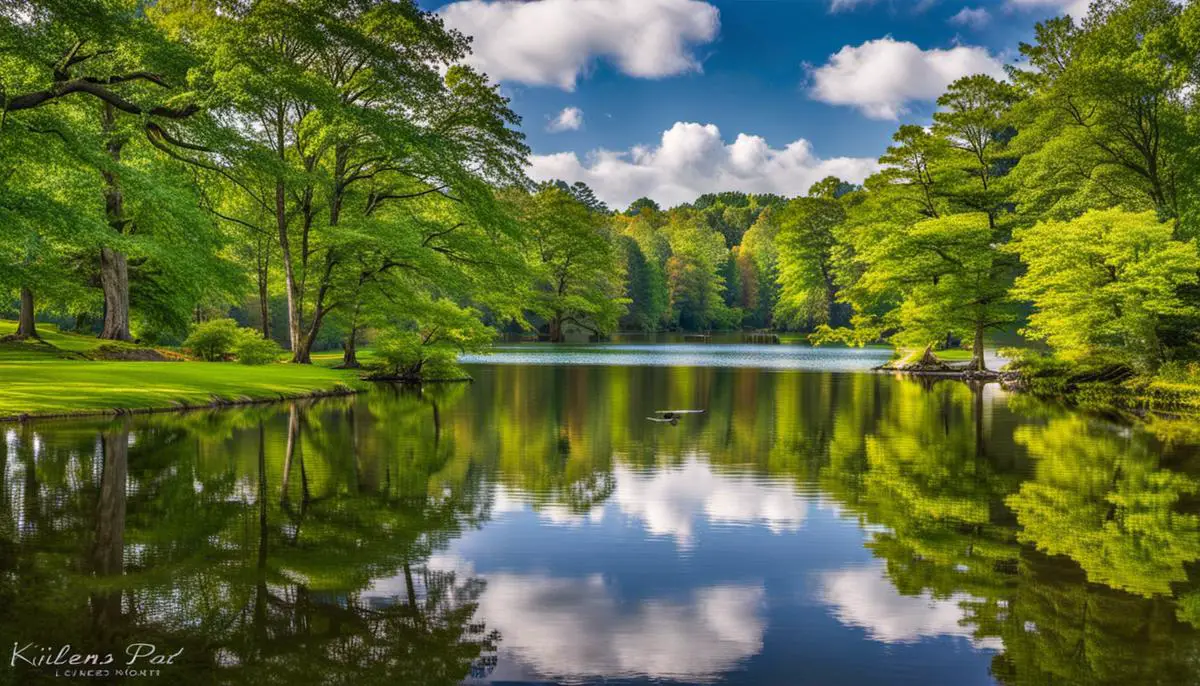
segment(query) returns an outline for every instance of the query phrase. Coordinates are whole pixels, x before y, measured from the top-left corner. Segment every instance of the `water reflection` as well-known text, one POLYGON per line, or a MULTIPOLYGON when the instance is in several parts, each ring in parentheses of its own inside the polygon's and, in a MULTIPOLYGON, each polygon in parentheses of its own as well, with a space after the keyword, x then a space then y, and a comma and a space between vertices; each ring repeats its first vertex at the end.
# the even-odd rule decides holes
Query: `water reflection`
MULTIPOLYGON (((0 639, 119 655, 130 642, 150 642, 180 655, 161 677, 186 683, 358 683, 453 684, 462 681, 718 681, 748 684, 1190 683, 1200 679, 1199 466, 1195 435, 1169 427, 1169 439, 985 389, 947 382, 924 384, 878 376, 720 368, 499 366, 476 367, 476 384, 415 391, 387 387, 357 398, 182 415, 11 425, 0 429, 0 639), (674 426, 644 422, 644 416, 664 407, 704 407, 709 412, 674 426)), ((58 682, 53 669, 18 663, 11 673, 17 683, 58 682)))

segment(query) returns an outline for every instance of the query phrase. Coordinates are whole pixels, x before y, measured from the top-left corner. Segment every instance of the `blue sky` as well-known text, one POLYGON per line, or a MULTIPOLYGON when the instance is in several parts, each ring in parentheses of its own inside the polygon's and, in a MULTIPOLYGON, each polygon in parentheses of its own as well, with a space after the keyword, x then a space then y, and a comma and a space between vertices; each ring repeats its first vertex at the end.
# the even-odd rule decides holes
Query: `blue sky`
POLYGON ((583 0, 424 2, 476 41, 472 62, 498 80, 519 114, 533 154, 529 173, 535 178, 557 177, 588 182, 604 200, 618 207, 643 194, 670 206, 710 191, 735 190, 801 195, 813 181, 831 172, 855 182, 869 172, 899 123, 928 123, 936 95, 955 77, 981 71, 1001 75, 1001 65, 1015 60, 1018 41, 1030 39, 1035 22, 1064 11, 1078 12, 1085 0, 583 0))

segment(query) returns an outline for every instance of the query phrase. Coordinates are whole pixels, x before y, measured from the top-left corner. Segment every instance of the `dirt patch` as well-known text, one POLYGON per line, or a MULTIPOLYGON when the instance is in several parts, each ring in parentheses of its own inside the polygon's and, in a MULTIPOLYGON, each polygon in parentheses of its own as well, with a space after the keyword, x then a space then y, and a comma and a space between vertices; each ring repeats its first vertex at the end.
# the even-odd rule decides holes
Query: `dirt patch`
POLYGON ((186 357, 177 353, 149 348, 139 348, 108 344, 97 346, 89 355, 92 360, 117 361, 185 361, 186 357))

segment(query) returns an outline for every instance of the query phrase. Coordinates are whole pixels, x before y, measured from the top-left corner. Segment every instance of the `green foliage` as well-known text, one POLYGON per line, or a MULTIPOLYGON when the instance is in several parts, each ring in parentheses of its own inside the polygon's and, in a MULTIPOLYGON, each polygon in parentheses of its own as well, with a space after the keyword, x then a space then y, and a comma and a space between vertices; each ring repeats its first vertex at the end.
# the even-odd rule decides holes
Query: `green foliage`
POLYGON ((206 361, 220 361, 225 359, 233 353, 234 347, 239 339, 239 327, 233 319, 219 319, 205 322, 195 325, 183 343, 183 348, 199 359, 206 361))
POLYGON ((534 279, 534 290, 528 308, 547 321, 551 341, 564 340, 566 325, 571 324, 598 335, 605 335, 614 329, 628 301, 621 296, 623 276, 616 246, 604 217, 560 188, 550 185, 532 196, 518 199, 523 208, 523 220, 529 235, 529 260, 534 279))
POLYGON ((672 252, 665 265, 667 285, 674 323, 685 330, 699 331, 740 325, 741 315, 728 307, 723 299, 726 285, 722 271, 729 256, 722 235, 709 227, 692 211, 674 211, 662 231, 672 252))
POLYGON ((838 288, 835 282, 832 260, 836 243, 835 230, 846 218, 845 210, 834 197, 841 182, 831 177, 823 182, 828 188, 820 192, 830 197, 797 198, 791 201, 778 212, 778 232, 775 237, 778 254, 778 278, 780 287, 775 309, 775 321, 780 325, 793 328, 818 326, 823 324, 844 325, 845 321, 834 321, 838 288))
POLYGON ((237 332, 236 339, 231 350, 239 364, 254 366, 269 364, 279 361, 283 351, 280 345, 273 340, 263 338, 260 332, 247 328, 240 328, 237 332))
POLYGON ((456 361, 459 353, 481 351, 490 343, 495 332, 481 323, 477 311, 462 307, 443 299, 417 301, 409 312, 414 318, 404 324, 387 329, 376 339, 374 354, 383 364, 372 372, 373 377, 413 382, 459 380, 469 378, 456 361))
POLYGON ((1134 362, 1147 361, 1155 365, 1167 360, 1170 353, 1162 345, 1159 332, 1164 316, 1195 314, 1195 307, 1181 300, 1178 287, 1196 283, 1200 262, 1195 243, 1173 240, 1171 225, 1159 222, 1153 212, 1131 213, 1118 210, 1095 210, 1071 221, 1046 221, 1017 232, 1012 248, 1027 266, 1027 272, 1016 281, 1015 295, 1030 300, 1036 309, 1029 319, 1028 334, 1049 344, 1068 359, 1080 359, 1098 354, 1119 354, 1134 362))

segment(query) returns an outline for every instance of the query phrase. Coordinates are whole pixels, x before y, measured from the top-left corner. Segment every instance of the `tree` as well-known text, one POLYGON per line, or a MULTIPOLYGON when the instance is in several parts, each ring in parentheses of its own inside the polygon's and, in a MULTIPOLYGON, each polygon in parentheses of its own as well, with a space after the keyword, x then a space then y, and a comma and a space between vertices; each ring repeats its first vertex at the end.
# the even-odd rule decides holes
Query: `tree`
POLYGON ((1170 358, 1171 352, 1163 346, 1160 330, 1165 316, 1193 315, 1196 309, 1179 298, 1179 287, 1196 283, 1200 260, 1195 243, 1172 239, 1172 225, 1158 221, 1154 212, 1133 213, 1115 210, 1093 210, 1072 221, 1044 221, 1016 232, 1012 249, 1028 267, 1026 273, 1017 279, 1014 294, 1033 303, 1034 309, 1026 333, 1045 342, 1071 360, 1099 353, 1114 354, 1138 364, 1154 366, 1170 358))
POLYGON ((666 261, 665 269, 673 321, 683 330, 700 331, 734 324, 733 315, 724 302, 725 281, 721 271, 728 257, 724 236, 709 227, 691 210, 674 211, 662 231, 670 245, 670 256, 666 261))
MULTIPOLYGON (((252 213, 269 215, 280 252, 293 361, 306 364, 328 316, 354 306, 353 292, 364 268, 355 257, 385 221, 393 226, 377 246, 382 257, 366 271, 401 269, 400 260, 386 254, 389 241, 407 225, 409 241, 421 247, 416 259, 447 259, 461 265, 478 265, 506 252, 495 245, 515 238, 517 229, 493 199, 491 183, 522 182, 525 149, 515 115, 485 77, 462 65, 468 40, 411 2, 314 3, 298 17, 290 3, 275 0, 215 10, 184 3, 169 6, 168 17, 205 57, 223 107, 217 121, 233 136, 207 164, 217 183, 230 183, 248 197, 252 213), (383 210, 415 201, 436 202, 439 208, 421 207, 417 223, 383 210)), ((233 220, 258 225, 246 216, 229 216, 233 220)))
POLYGON ((647 197, 641 197, 632 202, 625 212, 626 216, 635 217, 642 213, 644 210, 648 210, 652 213, 656 213, 661 211, 660 206, 653 200, 647 197))
POLYGON ((564 325, 570 323, 601 336, 613 330, 628 301, 621 296, 622 280, 616 248, 603 217, 558 187, 550 186, 523 200, 525 207, 523 221, 529 235, 530 262, 534 273, 535 284, 530 310, 547 320, 549 337, 552 342, 562 342, 565 338, 564 325))
POLYGON ((607 205, 595 195, 594 191, 582 181, 578 181, 573 184, 567 184, 567 182, 560 180, 554 180, 552 185, 569 194, 576 200, 593 212, 601 214, 609 214, 610 211, 607 205))
MULTIPOLYGON (((98 280, 104 295, 104 321, 101 338, 130 340, 131 269, 142 272, 143 285, 152 287, 161 268, 174 266, 157 258, 169 255, 157 252, 161 241, 170 242, 180 237, 166 228, 190 221, 185 186, 173 189, 180 201, 163 204, 174 196, 168 192, 148 202, 149 187, 136 188, 141 174, 163 162, 143 149, 151 145, 167 155, 185 145, 172 130, 172 123, 190 118, 201 110, 196 94, 184 89, 192 57, 178 44, 170 41, 144 13, 121 0, 85 0, 84 4, 41 1, 27 5, 22 12, 23 21, 4 21, 5 44, 20 46, 5 53, 5 71, 14 78, 6 86, 4 109, 17 122, 28 123, 37 110, 55 105, 75 108, 94 128, 89 151, 78 151, 102 176, 106 220, 110 229, 99 245, 98 280), (139 253, 131 266, 130 250, 139 253)), ((208 248, 203 224, 188 228, 208 248)), ((160 191, 164 178, 153 173, 160 191)), ((86 124, 78 120, 73 124, 82 129, 86 124)))
POLYGON ((1181 199, 1195 169, 1187 164, 1194 141, 1184 124, 1187 82, 1194 77, 1192 56, 1180 40, 1180 6, 1168 0, 1132 0, 1101 3, 1087 21, 1074 22, 1066 16, 1037 25, 1035 42, 1020 47, 1031 68, 1012 72, 1016 82, 1031 94, 1028 103, 1018 109, 1023 124, 1014 145, 1028 151, 1017 169, 1023 211, 1065 220, 1087 209, 1121 206, 1133 211, 1153 209, 1166 219, 1181 217, 1181 199))
POLYGON ((625 296, 629 303, 628 310, 621 318, 621 326, 644 331, 657 331, 661 325, 668 308, 665 277, 661 267, 651 256, 646 255, 636 240, 627 234, 616 237, 619 246, 622 250, 626 280, 625 296))
POLYGON ((847 215, 837 199, 822 197, 808 197, 791 200, 777 215, 779 228, 775 240, 778 252, 778 279, 780 286, 778 301, 775 306, 775 322, 793 327, 828 325, 844 325, 846 318, 838 304, 838 291, 833 268, 833 253, 836 241, 835 231, 847 215))
POLYGON ((1013 275, 1011 261, 995 247, 988 216, 983 213, 954 215, 922 221, 895 231, 873 246, 865 246, 859 256, 867 266, 857 285, 869 298, 902 293, 894 320, 899 340, 912 345, 925 345, 941 339, 947 331, 971 339, 973 356, 968 368, 984 370, 984 335, 988 330, 1000 328, 1012 322, 1016 316, 1007 292, 1013 275))
POLYGON ((774 325, 774 316, 779 296, 779 275, 777 238, 779 230, 778 207, 767 207, 743 236, 741 244, 738 248, 737 257, 742 274, 743 290, 742 306, 746 311, 750 323, 761 328, 774 325))
POLYGON ((1009 124, 1009 111, 1018 98, 1012 86, 986 75, 973 75, 956 80, 938 100, 940 110, 934 114, 933 134, 944 140, 944 159, 938 161, 945 177, 939 191, 948 197, 954 211, 984 212, 993 231, 997 229, 998 216, 1007 210, 1008 193, 1001 181, 1014 164, 1006 143, 1016 133, 1009 124))

